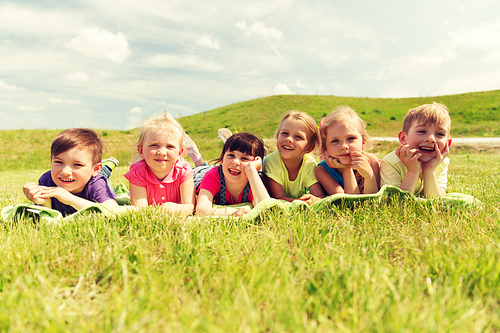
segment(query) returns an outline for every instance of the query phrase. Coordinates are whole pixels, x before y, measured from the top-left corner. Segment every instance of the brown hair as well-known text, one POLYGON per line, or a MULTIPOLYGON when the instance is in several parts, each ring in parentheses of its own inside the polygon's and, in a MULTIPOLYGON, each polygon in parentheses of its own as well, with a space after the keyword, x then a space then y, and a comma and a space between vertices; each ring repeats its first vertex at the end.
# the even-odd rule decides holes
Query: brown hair
POLYGON ((102 153, 105 147, 103 142, 99 138, 97 134, 94 130, 86 128, 72 128, 59 133, 53 141, 51 147, 51 158, 52 158, 73 148, 77 148, 88 152, 91 156, 93 165, 95 165, 101 162, 102 158, 102 153))
POLYGON ((341 105, 336 108, 328 115, 322 121, 320 128, 321 144, 320 149, 320 153, 324 154, 326 150, 326 140, 328 128, 339 122, 346 124, 348 121, 355 125, 356 129, 358 130, 362 137, 364 145, 364 150, 369 150, 373 145, 371 137, 368 134, 366 130, 366 124, 359 116, 351 107, 345 105, 341 105))
POLYGON ((417 121, 423 122, 426 125, 430 124, 434 124, 437 126, 445 128, 450 129, 451 125, 451 119, 449 115, 449 110, 445 105, 440 103, 435 102, 431 104, 425 104, 409 110, 404 119, 402 132, 407 133, 414 122, 417 121))
POLYGON ((317 124, 313 118, 305 112, 297 110, 291 110, 286 112, 281 120, 275 133, 275 138, 278 138, 285 121, 289 118, 293 119, 302 123, 306 127, 307 131, 307 136, 308 144, 312 145, 312 149, 320 144, 319 138, 319 133, 317 124))
POLYGON ((210 162, 217 164, 222 162, 224 156, 227 151, 237 151, 254 157, 258 156, 264 159, 265 151, 264 143, 261 139, 250 133, 245 132, 242 132, 231 135, 224 144, 222 152, 219 158, 213 160, 210 162))

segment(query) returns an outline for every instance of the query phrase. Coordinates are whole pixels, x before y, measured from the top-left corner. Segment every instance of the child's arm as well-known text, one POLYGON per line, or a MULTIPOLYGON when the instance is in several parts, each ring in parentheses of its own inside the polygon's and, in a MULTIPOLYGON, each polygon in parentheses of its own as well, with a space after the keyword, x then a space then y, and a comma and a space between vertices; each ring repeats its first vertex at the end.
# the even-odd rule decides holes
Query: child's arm
POLYGON ((322 185, 318 182, 308 187, 310 193, 307 193, 301 196, 300 199, 310 205, 321 200, 321 199, 325 197, 324 192, 322 185))
POLYGON ((129 182, 130 196, 131 200, 131 204, 136 207, 146 207, 148 206, 147 193, 146 188, 135 185, 133 183, 129 182))
POLYGON ((262 201, 266 199, 271 198, 270 197, 263 183, 261 178, 258 173, 262 166, 262 160, 258 155, 254 160, 249 162, 244 166, 243 170, 248 179, 253 195, 253 200, 252 204, 255 206, 262 201))
POLYGON ((269 191, 270 196, 273 198, 279 199, 280 200, 284 200, 290 202, 297 200, 296 198, 292 198, 286 197, 284 190, 282 185, 278 183, 274 180, 268 177, 266 177, 267 181, 267 187, 269 191))
POLYGON ((426 163, 422 163, 422 167, 424 192, 425 197, 443 197, 446 193, 446 189, 438 186, 436 177, 435 170, 448 154, 449 152, 449 147, 447 142, 442 152, 441 152, 438 147, 436 142, 435 145, 436 156, 426 163))
POLYGON ((227 208, 227 209, 214 208, 212 205, 213 200, 213 196, 211 192, 203 188, 199 192, 197 199, 196 210, 196 215, 199 216, 241 216, 247 214, 250 210, 248 207, 236 209, 227 208))
POLYGON ((417 149, 410 149, 408 145, 400 145, 396 150, 396 154, 397 156, 405 166, 407 168, 407 172, 402 182, 399 187, 400 189, 414 193, 418 180, 421 168, 421 163, 417 160, 421 157, 421 153, 417 153, 417 149))
POLYGON ((51 208, 51 202, 50 198, 44 196, 45 191, 43 186, 40 186, 34 183, 28 182, 24 184, 23 188, 23 192, 27 199, 38 205, 49 208, 51 208))
POLYGON ((344 190, 338 183, 328 172, 323 166, 319 165, 316 169, 315 171, 315 175, 317 179, 324 189, 328 195, 332 195, 340 193, 344 193, 344 190))
MULTIPOLYGON (((379 186, 378 177, 379 179, 379 172, 380 174, 378 160, 374 155, 358 152, 351 152, 351 165, 352 169, 357 170, 361 176, 364 180, 364 194, 369 194, 378 192, 379 186)), ((359 194, 359 189, 356 182, 356 190, 351 194, 359 194)), ((354 177, 354 173, 352 176, 354 177)))
MULTIPOLYGON (((41 198, 46 198, 48 199, 54 197, 62 203, 70 206, 78 210, 89 206, 95 203, 94 202, 77 196, 60 187, 45 187, 41 186, 42 190, 41 198)), ((113 205, 118 205, 115 199, 108 199, 100 204, 113 205)))
POLYGON ((167 202, 162 205, 162 208, 167 211, 178 214, 183 216, 187 216, 193 213, 195 203, 194 188, 194 182, 192 177, 183 182, 180 186, 180 190, 181 202, 180 204, 172 202, 167 202))

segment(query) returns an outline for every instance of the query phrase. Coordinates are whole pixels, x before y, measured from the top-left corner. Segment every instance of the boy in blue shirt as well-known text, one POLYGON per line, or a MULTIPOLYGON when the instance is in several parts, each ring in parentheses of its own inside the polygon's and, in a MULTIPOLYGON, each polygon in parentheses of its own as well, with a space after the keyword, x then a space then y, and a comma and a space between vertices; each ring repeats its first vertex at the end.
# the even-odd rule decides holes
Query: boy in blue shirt
POLYGON ((33 203, 60 211, 65 216, 73 213, 96 202, 117 207, 116 196, 108 184, 107 178, 100 173, 102 166, 101 161, 104 145, 95 132, 91 129, 75 128, 66 130, 57 135, 51 146, 51 170, 43 174, 40 178, 38 184, 28 182, 23 187, 24 194, 33 203))

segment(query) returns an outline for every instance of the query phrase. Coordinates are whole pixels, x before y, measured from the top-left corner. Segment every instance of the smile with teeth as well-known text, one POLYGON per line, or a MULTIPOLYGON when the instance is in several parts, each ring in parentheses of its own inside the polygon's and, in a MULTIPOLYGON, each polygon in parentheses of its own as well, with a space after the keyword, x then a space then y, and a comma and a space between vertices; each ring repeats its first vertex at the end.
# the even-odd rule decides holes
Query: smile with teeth
POLYGON ((286 150, 295 150, 293 148, 288 146, 282 145, 282 148, 286 150))
POLYGON ((241 175, 241 171, 240 171, 236 169, 228 168, 228 172, 232 175, 234 176, 238 176, 240 173, 241 175))
POLYGON ((59 178, 62 182, 66 183, 70 183, 76 181, 75 179, 69 179, 59 178))
POLYGON ((419 147, 419 149, 424 151, 431 152, 435 151, 434 147, 428 147, 423 146, 419 147))

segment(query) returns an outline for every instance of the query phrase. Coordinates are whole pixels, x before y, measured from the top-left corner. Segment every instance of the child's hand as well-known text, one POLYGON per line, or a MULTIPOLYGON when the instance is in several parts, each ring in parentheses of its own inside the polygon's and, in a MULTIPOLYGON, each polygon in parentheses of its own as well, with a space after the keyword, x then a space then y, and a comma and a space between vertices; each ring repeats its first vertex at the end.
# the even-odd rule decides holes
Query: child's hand
POLYGON ((42 187, 44 190, 44 197, 50 198, 54 197, 55 198, 62 203, 66 205, 71 205, 71 201, 75 196, 68 191, 60 187, 42 187))
POLYGON ((435 143, 434 149, 435 147, 436 156, 432 159, 424 163, 422 163, 422 169, 425 170, 435 170, 444 159, 449 153, 449 147, 448 142, 447 142, 444 147, 442 153, 439 149, 437 143, 435 143))
POLYGON ((364 178, 369 178, 373 177, 373 170, 371 166, 370 162, 367 156, 360 152, 351 152, 351 168, 358 171, 360 175, 364 178))
POLYGON ((238 217, 243 216, 249 213, 251 209, 247 206, 240 208, 236 210, 233 214, 234 217, 238 217))
POLYGON ((422 154, 417 152, 417 149, 410 149, 408 145, 401 145, 396 149, 395 153, 400 160, 404 164, 408 171, 419 173, 420 172, 421 164, 418 160, 422 155, 422 154))
POLYGON ((243 166, 243 171, 248 178, 248 172, 250 169, 251 168, 257 171, 257 172, 261 170, 262 168, 262 160, 260 156, 256 156, 254 160, 253 161, 245 162, 243 166))
POLYGON ((328 166, 335 169, 342 170, 346 169, 350 167, 350 165, 345 165, 341 163, 340 163, 338 159, 333 157, 329 155, 325 155, 325 161, 328 166))
POLYGON ((31 201, 36 204, 41 205, 45 204, 49 198, 45 195, 45 192, 44 187, 38 185, 34 183, 28 182, 23 185, 23 192, 27 199, 31 201))
POLYGON ((319 198, 311 194, 308 193, 303 195, 298 199, 305 202, 309 205, 313 204, 321 200, 321 198, 319 198))

